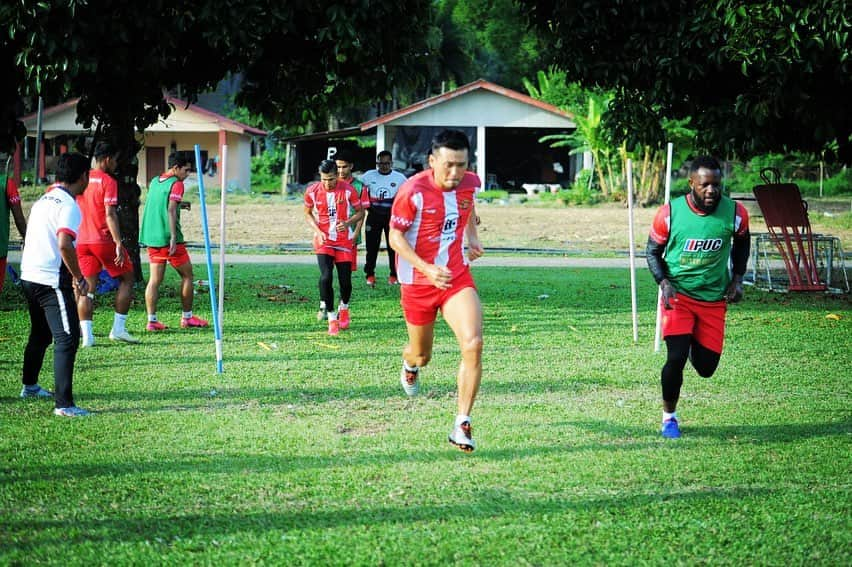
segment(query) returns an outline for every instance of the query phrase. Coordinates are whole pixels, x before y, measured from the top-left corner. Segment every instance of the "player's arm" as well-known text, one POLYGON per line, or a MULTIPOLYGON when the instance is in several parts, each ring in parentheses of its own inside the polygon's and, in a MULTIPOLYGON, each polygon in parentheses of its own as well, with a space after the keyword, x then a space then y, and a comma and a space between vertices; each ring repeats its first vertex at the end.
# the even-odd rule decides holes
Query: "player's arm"
POLYGON ((465 230, 465 236, 467 243, 467 256, 470 261, 474 261, 484 254, 484 248, 479 239, 477 227, 479 223, 478 217, 474 208, 471 212, 465 230))
POLYGON ((731 255, 732 267, 732 279, 725 293, 725 299, 733 304, 741 300, 743 296, 743 278, 747 268, 751 242, 748 224, 748 214, 745 208, 741 204, 737 203, 737 217, 735 231, 732 242, 731 255))
POLYGON ((168 216, 170 236, 169 251, 169 256, 174 255, 177 247, 176 237, 177 238, 178 207, 180 206, 180 201, 173 200, 169 200, 168 207, 168 216))
POLYGON ((13 180, 9 177, 5 189, 5 196, 9 205, 16 227, 23 241, 26 235, 27 223, 21 206, 21 202, 17 187, 13 180))
POLYGON ((340 232, 342 232, 349 229, 357 224, 359 220, 363 218, 364 212, 361 206, 359 201, 354 203, 350 203, 353 208, 355 212, 352 216, 345 220, 341 220, 337 222, 336 229, 340 232))
POLYGON ((668 204, 659 209, 653 221, 646 247, 646 261, 653 278, 660 287, 665 309, 671 309, 675 294, 675 290, 669 280, 663 256, 669 236, 668 219, 670 215, 670 208, 668 204))
POLYGON ((25 239, 27 227, 27 223, 20 202, 17 202, 10 207, 14 221, 18 231, 21 236, 22 240, 25 239))
POLYGON ((313 207, 306 204, 304 207, 304 212, 305 218, 308 224, 312 229, 316 238, 318 239, 320 243, 325 243, 327 238, 325 234, 321 229, 314 215, 313 211, 313 207))
POLYGON ((361 234, 362 228, 366 217, 367 211, 370 205, 369 196, 369 191, 365 185, 360 196, 361 197, 360 201, 362 209, 364 214, 362 216, 358 221, 354 231, 356 238, 361 234))
POLYGON ((107 226, 115 245, 115 262, 117 266, 122 266, 126 260, 126 252, 121 242, 121 235, 119 221, 117 211, 117 206, 113 205, 107 205, 105 208, 107 226))
POLYGON ((426 276, 433 285, 440 289, 449 289, 451 285, 452 274, 450 270, 444 266, 438 266, 427 262, 420 257, 406 239, 403 232, 397 228, 391 226, 389 233, 389 241, 391 246, 399 256, 403 258, 419 271, 426 276))
POLYGON ((74 244, 75 237, 67 231, 61 230, 58 235, 58 246, 61 258, 72 276, 74 283, 75 290, 78 296, 83 297, 88 293, 88 284, 80 269, 74 244))

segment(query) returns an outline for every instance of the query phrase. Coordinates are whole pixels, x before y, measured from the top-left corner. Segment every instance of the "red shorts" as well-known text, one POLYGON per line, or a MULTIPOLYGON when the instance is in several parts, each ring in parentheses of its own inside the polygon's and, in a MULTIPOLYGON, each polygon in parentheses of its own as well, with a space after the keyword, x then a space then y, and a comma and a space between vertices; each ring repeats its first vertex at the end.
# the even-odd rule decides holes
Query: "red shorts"
POLYGON ((703 346, 716 353, 721 354, 723 349, 724 340, 725 320, 727 304, 724 300, 712 302, 700 301, 677 292, 675 300, 669 302, 674 306, 670 310, 665 308, 661 300, 660 308, 662 315, 662 331, 663 337, 675 335, 692 335, 695 340, 703 346))
POLYGON ((133 263, 128 257, 122 267, 115 264, 115 245, 111 242, 104 242, 102 243, 91 243, 79 244, 76 249, 79 263, 81 271, 84 277, 93 277, 99 274, 102 268, 108 272, 109 276, 114 278, 133 270, 133 263))
POLYGON ((184 243, 176 244, 175 254, 170 256, 168 246, 162 247, 147 247, 150 264, 162 264, 167 262, 176 268, 190 262, 190 258, 184 243))
POLYGON ((357 244, 353 245, 352 254, 351 270, 352 272, 356 272, 357 270, 357 244))
POLYGON ((323 246, 315 248, 316 254, 321 255, 333 256, 335 264, 348 262, 351 263, 354 261, 354 253, 353 249, 344 249, 334 246, 323 246))
POLYGON ((431 324, 436 320, 437 311, 442 308, 449 299, 466 288, 477 288, 469 270, 452 282, 451 289, 440 289, 431 285, 415 285, 405 284, 401 285, 401 304, 405 319, 410 324, 420 326, 431 324))

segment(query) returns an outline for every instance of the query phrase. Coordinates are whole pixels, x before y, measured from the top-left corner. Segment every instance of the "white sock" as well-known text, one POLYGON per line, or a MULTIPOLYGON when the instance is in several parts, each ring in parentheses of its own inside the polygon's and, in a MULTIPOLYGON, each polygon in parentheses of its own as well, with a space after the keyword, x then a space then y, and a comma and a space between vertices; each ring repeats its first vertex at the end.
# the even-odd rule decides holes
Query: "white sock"
POLYGON ((405 370, 411 372, 417 373, 419 371, 419 367, 415 365, 416 366, 411 366, 406 362, 408 361, 403 360, 403 365, 405 370))
POLYGON ((663 411, 663 422, 674 419, 676 420, 677 418, 676 412, 669 413, 664 411, 663 411))
POLYGON ((148 314, 148 321, 153 323, 154 322, 158 322, 158 321, 156 313, 152 313, 154 314, 148 314))
POLYGON ((455 426, 457 427, 461 425, 462 423, 471 421, 470 416, 460 414, 456 416, 455 422, 455 426))
POLYGON ((188 319, 192 317, 193 315, 192 311, 191 310, 189 311, 183 311, 183 318, 188 319))
POLYGON ((327 310, 327 306, 325 302, 324 301, 320 301, 319 308, 321 310, 327 310))
POLYGON ((348 309, 349 307, 348 303, 341 303, 343 302, 339 303, 338 311, 344 309, 348 309))
POLYGON ((116 333, 122 333, 126 331, 126 323, 127 315, 125 314, 116 313, 114 313, 113 331, 116 333))
POLYGON ((333 312, 328 312, 328 320, 331 321, 336 321, 337 319, 337 313, 332 311, 333 312))
POLYGON ((81 320, 80 323, 81 331, 84 338, 89 338, 89 339, 93 338, 93 320, 81 320))

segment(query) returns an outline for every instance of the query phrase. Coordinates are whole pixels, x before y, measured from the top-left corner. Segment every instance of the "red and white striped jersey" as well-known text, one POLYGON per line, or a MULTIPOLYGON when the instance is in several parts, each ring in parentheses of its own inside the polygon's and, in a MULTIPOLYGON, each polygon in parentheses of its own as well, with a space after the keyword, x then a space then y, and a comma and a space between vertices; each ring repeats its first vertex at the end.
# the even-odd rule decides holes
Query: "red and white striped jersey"
MULTIPOLYGON (((474 208, 475 193, 480 184, 478 176, 471 172, 466 172, 460 184, 453 190, 445 190, 435 185, 432 170, 425 170, 407 180, 399 190, 392 208, 390 227, 401 231, 418 256, 428 263, 448 267, 454 280, 470 269, 463 249, 464 232, 474 208)), ((429 279, 403 258, 397 254, 397 274, 401 284, 432 285, 429 279)))
POLYGON ((338 232, 336 226, 340 222, 346 222, 350 217, 350 204, 353 212, 362 209, 361 197, 353 186, 339 179, 333 191, 327 191, 321 182, 314 183, 306 189, 304 197, 304 207, 313 209, 317 216, 317 221, 320 229, 327 237, 326 246, 333 246, 351 249, 354 243, 354 229, 350 227, 342 233, 338 232))

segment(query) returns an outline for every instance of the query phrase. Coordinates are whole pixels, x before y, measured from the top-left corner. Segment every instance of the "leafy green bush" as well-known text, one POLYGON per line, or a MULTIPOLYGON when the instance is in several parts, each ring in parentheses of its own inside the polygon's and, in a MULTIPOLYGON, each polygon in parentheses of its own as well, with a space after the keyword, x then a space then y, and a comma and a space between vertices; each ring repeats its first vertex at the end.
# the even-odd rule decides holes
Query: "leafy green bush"
MULTIPOLYGON (((760 172, 765 168, 774 168, 778 170, 781 182, 796 183, 804 196, 816 196, 820 195, 819 186, 819 159, 810 155, 799 153, 787 154, 765 154, 756 156, 745 164, 733 164, 733 168, 725 181, 726 188, 733 193, 751 193, 754 187, 765 183, 760 176, 760 172)), ((852 193, 852 171, 845 167, 832 174, 830 167, 823 182, 823 196, 833 196, 852 193)))
POLYGON ((575 183, 570 189, 564 189, 559 191, 556 195, 556 199, 566 205, 589 205, 598 203, 600 200, 600 193, 591 189, 586 185, 579 184, 575 183))
POLYGON ((284 170, 286 154, 285 150, 279 146, 274 146, 261 154, 251 158, 252 191, 257 192, 280 191, 281 183, 281 176, 284 170))
POLYGON ((508 199, 509 195, 508 191, 499 189, 492 189, 483 191, 477 194, 477 199, 479 199, 490 203, 494 200, 504 200, 508 199))

